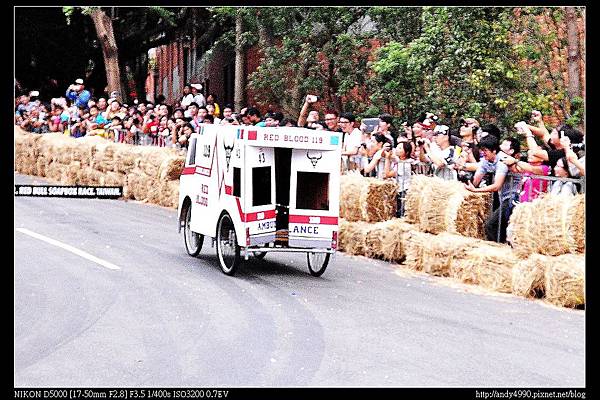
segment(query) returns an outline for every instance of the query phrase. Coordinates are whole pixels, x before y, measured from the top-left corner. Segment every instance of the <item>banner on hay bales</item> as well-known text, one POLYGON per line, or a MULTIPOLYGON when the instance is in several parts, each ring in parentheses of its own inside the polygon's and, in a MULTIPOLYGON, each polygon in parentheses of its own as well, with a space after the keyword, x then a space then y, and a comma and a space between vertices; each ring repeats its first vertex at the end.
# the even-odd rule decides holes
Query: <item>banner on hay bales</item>
POLYGON ((63 186, 41 185, 15 185, 15 196, 44 197, 56 197, 79 198, 117 199, 123 196, 123 186, 63 186))

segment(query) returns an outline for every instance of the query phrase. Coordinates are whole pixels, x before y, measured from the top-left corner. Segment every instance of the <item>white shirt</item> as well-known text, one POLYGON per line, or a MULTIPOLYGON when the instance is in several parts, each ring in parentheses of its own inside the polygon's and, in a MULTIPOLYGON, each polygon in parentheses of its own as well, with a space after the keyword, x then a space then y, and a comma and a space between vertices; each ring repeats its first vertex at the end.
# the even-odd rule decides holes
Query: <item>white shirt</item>
POLYGON ((181 106, 184 108, 188 106, 193 102, 194 102, 194 97, 191 93, 184 96, 181 101, 181 106))

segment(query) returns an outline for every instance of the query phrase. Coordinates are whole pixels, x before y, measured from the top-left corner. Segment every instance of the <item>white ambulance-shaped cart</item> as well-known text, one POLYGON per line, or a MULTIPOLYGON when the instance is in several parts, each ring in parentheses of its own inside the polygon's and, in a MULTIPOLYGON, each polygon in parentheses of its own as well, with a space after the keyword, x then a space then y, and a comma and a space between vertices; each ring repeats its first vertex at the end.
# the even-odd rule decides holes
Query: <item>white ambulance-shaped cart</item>
POLYGON ((199 132, 192 134, 180 183, 178 214, 179 218, 179 231, 183 228, 184 242, 189 255, 198 257, 205 237, 213 238, 220 267, 225 274, 234 275, 243 255, 246 261, 251 253, 255 258, 263 258, 267 252, 306 252, 310 274, 318 277, 326 270, 331 254, 335 253, 337 245, 340 181, 341 133, 300 128, 281 127, 221 126, 207 124, 200 127, 199 132))

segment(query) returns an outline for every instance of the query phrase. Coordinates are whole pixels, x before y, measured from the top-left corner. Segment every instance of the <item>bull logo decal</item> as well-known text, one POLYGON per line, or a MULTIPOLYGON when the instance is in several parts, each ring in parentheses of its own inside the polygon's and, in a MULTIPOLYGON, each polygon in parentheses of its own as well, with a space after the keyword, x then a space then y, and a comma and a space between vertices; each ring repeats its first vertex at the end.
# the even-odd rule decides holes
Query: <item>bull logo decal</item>
POLYGON ((308 150, 307 152, 307 156, 310 160, 313 167, 316 167, 317 162, 322 158, 322 153, 320 153, 319 151, 318 156, 313 154, 312 156, 308 150))
POLYGON ((229 171, 229 168, 232 151, 234 149, 235 143, 234 141, 231 145, 227 145, 224 138, 223 144, 225 152, 226 159, 227 171, 229 171))

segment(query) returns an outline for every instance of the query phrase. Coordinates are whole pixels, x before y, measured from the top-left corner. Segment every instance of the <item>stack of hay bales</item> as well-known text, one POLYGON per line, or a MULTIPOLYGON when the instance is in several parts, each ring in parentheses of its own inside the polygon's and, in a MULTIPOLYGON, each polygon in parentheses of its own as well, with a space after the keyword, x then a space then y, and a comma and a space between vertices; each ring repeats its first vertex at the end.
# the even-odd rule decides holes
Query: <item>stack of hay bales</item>
POLYGON ((147 201, 169 207, 176 208, 178 204, 179 188, 179 177, 186 157, 175 149, 166 148, 133 146, 125 144, 113 143, 97 136, 78 138, 66 137, 60 133, 32 134, 15 128, 15 168, 17 172, 46 177, 66 185, 124 186, 124 198, 147 201))
POLYGON ((352 221, 358 221, 377 222, 389 220, 396 216, 396 210, 397 206, 396 199, 398 184, 392 180, 383 180, 375 178, 367 178, 355 173, 350 173, 341 176, 340 197, 340 217, 352 221))
POLYGON ((414 176, 411 181, 406 200, 406 217, 408 222, 416 224, 422 232, 435 233, 448 232, 481 239, 485 239, 484 223, 490 212, 492 198, 491 193, 474 193, 465 189, 462 183, 455 181, 447 181, 436 177, 414 176))
POLYGON ((508 245, 503 245, 491 242, 481 242, 472 248, 467 250, 462 257, 452 259, 450 265, 450 275, 455 278, 465 283, 477 284, 499 292, 510 293, 512 289, 513 276, 512 275, 513 268, 518 260, 508 245))
POLYGON ((547 195, 532 202, 519 204, 514 209, 510 219, 511 244, 520 257, 526 257, 534 253, 554 256, 571 253, 582 253, 585 249, 585 213, 584 194, 573 196, 557 196, 547 195))

